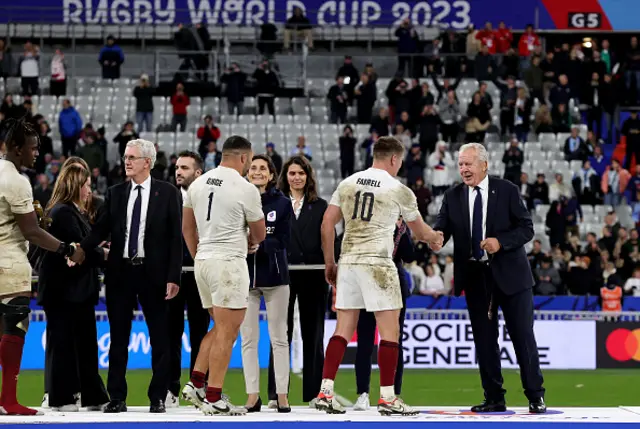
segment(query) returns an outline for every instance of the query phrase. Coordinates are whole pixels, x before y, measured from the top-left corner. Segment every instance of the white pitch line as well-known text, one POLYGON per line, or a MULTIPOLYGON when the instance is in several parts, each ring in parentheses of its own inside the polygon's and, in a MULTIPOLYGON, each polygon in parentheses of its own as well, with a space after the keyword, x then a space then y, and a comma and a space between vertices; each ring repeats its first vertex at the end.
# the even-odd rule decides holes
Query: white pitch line
MULTIPOLYGON (((354 404, 344 397, 340 395, 334 390, 334 395, 335 397, 343 406, 348 407, 353 407, 354 404)), ((295 374, 298 378, 302 379, 302 375, 300 374, 295 374)))

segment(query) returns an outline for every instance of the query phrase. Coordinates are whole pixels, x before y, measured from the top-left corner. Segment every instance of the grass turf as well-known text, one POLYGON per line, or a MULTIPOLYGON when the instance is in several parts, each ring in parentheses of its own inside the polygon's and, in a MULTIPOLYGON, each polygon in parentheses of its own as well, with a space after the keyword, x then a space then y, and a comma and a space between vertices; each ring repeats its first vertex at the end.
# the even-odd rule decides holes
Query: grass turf
MULTIPOLYGON (((640 370, 627 369, 623 370, 548 370, 544 372, 547 393, 545 397, 547 404, 551 407, 603 407, 625 405, 639 405, 638 386, 640 386, 640 370)), ((477 370, 405 370, 402 397, 409 404, 419 406, 447 405, 456 406, 468 406, 480 402, 483 395, 477 370)), ((24 405, 39 406, 43 396, 43 371, 23 371, 19 377, 19 399, 24 405)), ((128 405, 149 405, 146 393, 151 374, 151 370, 130 370, 127 374, 129 395, 127 401, 128 405)), ((503 371, 507 392, 507 402, 509 406, 526 406, 527 401, 523 394, 518 372, 514 370, 503 371)), ((225 381, 225 391, 236 405, 243 405, 246 398, 243 375, 241 370, 230 370, 225 381)), ((353 402, 357 399, 354 370, 346 369, 339 371, 335 386, 338 394, 353 402)), ((302 384, 300 376, 291 374, 290 401, 292 405, 301 405, 302 384)), ((373 404, 378 400, 378 374, 375 370, 372 375, 371 394, 373 404)), ((262 398, 266 404, 267 372, 262 370, 261 376, 262 398)), ((183 385, 188 379, 187 372, 183 372, 183 385)), ((106 371, 101 371, 102 376, 106 381, 106 371)))

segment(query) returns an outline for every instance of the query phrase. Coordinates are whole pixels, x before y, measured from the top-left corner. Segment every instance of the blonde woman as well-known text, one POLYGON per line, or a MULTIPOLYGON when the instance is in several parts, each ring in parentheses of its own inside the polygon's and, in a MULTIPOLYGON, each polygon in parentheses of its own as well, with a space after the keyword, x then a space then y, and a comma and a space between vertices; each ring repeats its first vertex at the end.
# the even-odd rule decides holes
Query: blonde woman
MULTIPOLYGON (((97 303, 100 286, 98 275, 98 268, 108 256, 108 248, 97 248, 87 254, 83 264, 70 267, 64 257, 49 251, 44 257, 39 272, 38 303, 43 306, 47 319, 47 340, 46 348, 49 406, 56 410, 69 412, 78 411, 75 395, 79 389, 83 405, 92 410, 100 410, 109 400, 104 384, 98 372, 98 351, 94 307, 97 303)), ((71 243, 81 242, 91 231, 87 209, 91 196, 91 184, 89 171, 79 164, 72 164, 65 167, 58 178, 45 213, 51 220, 49 231, 53 236, 71 243)))

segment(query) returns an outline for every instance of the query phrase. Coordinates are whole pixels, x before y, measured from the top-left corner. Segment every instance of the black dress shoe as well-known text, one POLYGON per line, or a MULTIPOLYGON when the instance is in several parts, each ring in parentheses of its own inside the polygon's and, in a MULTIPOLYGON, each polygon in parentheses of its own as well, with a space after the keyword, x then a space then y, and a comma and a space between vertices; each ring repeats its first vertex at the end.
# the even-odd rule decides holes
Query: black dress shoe
POLYGON ((529 402, 529 412, 531 413, 538 414, 542 414, 546 413, 547 409, 543 398, 539 398, 539 399, 532 401, 529 402))
POLYGON ((125 402, 120 400, 113 400, 107 404, 104 408, 104 413, 116 413, 127 412, 127 407, 125 402))
POLYGON ((253 413, 262 411, 261 410, 262 402, 260 397, 258 397, 258 399, 253 406, 249 407, 246 407, 248 413, 253 413))
POLYGON ((156 400, 158 401, 153 401, 150 406, 150 413, 166 413, 166 410, 165 405, 163 400, 156 400))
POLYGON ((277 401, 277 407, 278 413, 290 413, 291 411, 291 407, 289 406, 280 406, 279 401, 277 401))
POLYGON ((506 406, 504 401, 485 400, 480 404, 472 407, 470 411, 477 413, 483 413, 502 412, 506 411, 506 406))

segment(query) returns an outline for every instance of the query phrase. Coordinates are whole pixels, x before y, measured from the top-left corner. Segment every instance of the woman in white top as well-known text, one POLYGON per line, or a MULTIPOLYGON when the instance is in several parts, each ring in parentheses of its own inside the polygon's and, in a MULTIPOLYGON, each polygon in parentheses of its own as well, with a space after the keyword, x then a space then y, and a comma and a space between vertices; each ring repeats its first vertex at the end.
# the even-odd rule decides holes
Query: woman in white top
POLYGON ((55 54, 52 58, 51 63, 50 94, 56 96, 62 96, 66 95, 66 66, 64 58, 64 55, 60 49, 56 49, 55 54))
POLYGON ((22 93, 24 95, 37 95, 39 87, 38 81, 39 73, 39 47, 27 41, 24 46, 24 51, 20 59, 19 67, 21 79, 22 93))
POLYGON ((421 286, 419 291, 422 295, 426 295, 437 296, 444 294, 446 291, 442 277, 435 275, 432 265, 427 265, 425 269, 426 270, 427 280, 421 286))

